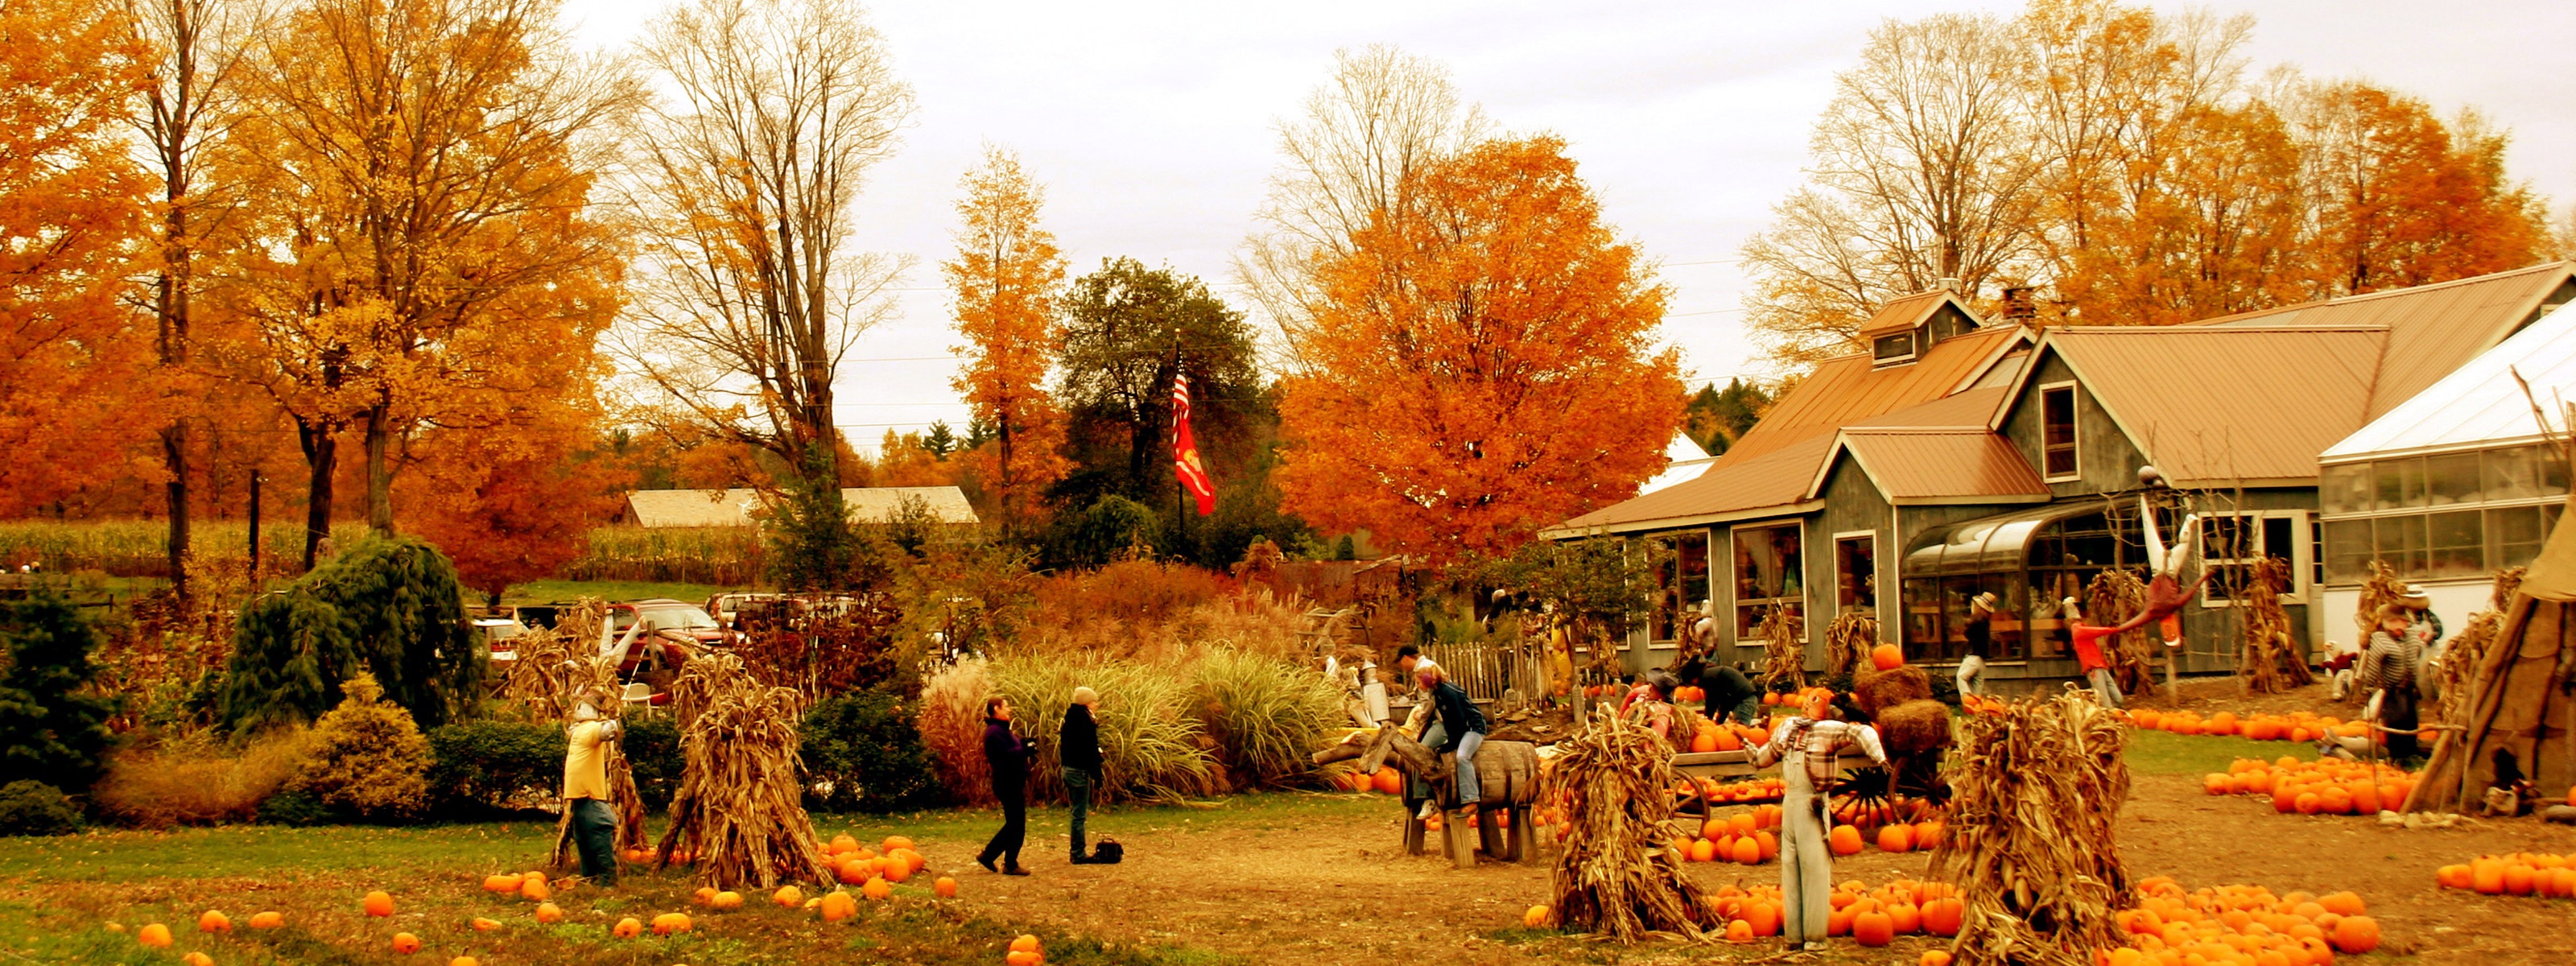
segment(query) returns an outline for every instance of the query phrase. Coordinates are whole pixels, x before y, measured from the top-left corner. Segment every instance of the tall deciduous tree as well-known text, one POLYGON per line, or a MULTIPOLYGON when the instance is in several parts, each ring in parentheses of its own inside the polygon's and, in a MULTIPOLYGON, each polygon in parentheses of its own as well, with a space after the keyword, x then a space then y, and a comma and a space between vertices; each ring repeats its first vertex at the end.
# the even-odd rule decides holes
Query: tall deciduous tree
POLYGON ((1070 464, 1061 453, 1066 434, 1064 414, 1044 386, 1064 341, 1055 316, 1066 267, 1052 235, 1041 226, 1042 191, 1011 153, 988 147, 982 164, 961 179, 965 194, 956 207, 961 220, 956 258, 941 266, 951 292, 956 328, 965 339, 966 366, 954 382, 978 421, 994 427, 993 439, 964 457, 996 504, 1005 536, 1017 536, 1030 523, 1047 488, 1063 477, 1070 464))
POLYGON ((1279 481, 1289 509, 1329 531, 1367 528, 1379 547, 1445 562, 1469 553, 1500 554, 1541 527, 1627 496, 1663 465, 1663 448, 1679 424, 1682 397, 1676 352, 1654 346, 1668 291, 1653 282, 1635 247, 1616 240, 1558 140, 1542 138, 1488 142, 1417 173, 1414 213, 1385 212, 1352 239, 1350 254, 1320 258, 1312 268, 1324 311, 1306 342, 1310 367, 1283 380, 1282 416, 1289 447, 1279 481))
POLYGON ((1478 106, 1463 101, 1446 67, 1383 44, 1357 50, 1337 50, 1332 78, 1309 93, 1300 117, 1277 125, 1281 162, 1256 218, 1262 226, 1236 258, 1237 274, 1282 337, 1281 362, 1290 369, 1303 361, 1302 344, 1326 309, 1309 268, 1318 257, 1349 255, 1353 237, 1368 227, 1379 211, 1409 212, 1416 176, 1433 163, 1487 137, 1490 127, 1478 106))
POLYGON ((159 181, 160 218, 153 228, 159 257, 149 274, 150 300, 158 325, 155 356, 163 378, 154 405, 166 415, 158 436, 166 473, 167 557, 175 591, 186 595, 191 509, 191 425, 207 395, 207 383, 191 368, 199 280, 195 259, 222 207, 201 197, 207 148, 230 126, 238 69, 263 12, 255 0, 125 0, 126 21, 152 70, 133 117, 146 161, 159 181))
POLYGON ((838 503, 833 385, 840 365, 855 340, 890 309, 881 294, 908 262, 857 249, 853 208, 869 170, 890 156, 913 105, 910 89, 895 77, 879 36, 854 0, 693 0, 654 23, 639 49, 672 95, 648 114, 643 130, 641 202, 646 248, 637 326, 630 330, 625 353, 667 402, 712 432, 770 451, 838 503))
POLYGON ((0 136, 0 267, 0 453, 0 513, 56 500, 139 433, 129 391, 150 351, 149 336, 116 301, 140 233, 146 183, 125 147, 125 101, 144 80, 142 56, 114 7, 98 0, 33 0, 0 6, 0 136))
POLYGON ((509 424, 472 430, 448 430, 427 434, 414 446, 421 468, 406 476, 405 504, 412 528, 449 557, 463 586, 482 592, 489 604, 497 604, 510 585, 546 577, 585 552, 588 530, 607 521, 616 509, 617 494, 635 475, 623 466, 585 454, 596 415, 582 405, 562 405, 516 413, 509 424))
POLYGON ((2316 234, 2315 252, 2322 294, 2346 294, 2423 284, 2527 265, 2547 244, 2546 212, 2525 187, 2509 182, 2502 167, 2507 136, 2486 127, 2473 113, 2445 126, 2424 102, 2359 81, 2305 84, 2293 98, 2292 115, 2299 128, 2316 234))
POLYGON ((500 426, 515 397, 583 390, 594 343, 618 308, 619 234, 590 199, 611 147, 603 137, 635 103, 639 89, 611 61, 569 55, 552 0, 311 0, 265 32, 245 94, 245 118, 224 141, 260 213, 240 256, 245 287, 234 307, 258 322, 254 371, 295 418, 311 471, 306 559, 328 528, 339 435, 352 427, 362 435, 369 524, 380 535, 393 530, 392 483, 406 439, 425 426, 500 426))
POLYGON ((1261 394, 1252 333, 1244 317, 1212 294, 1200 280, 1166 269, 1149 269, 1133 258, 1117 258, 1073 282, 1062 303, 1064 341, 1061 359, 1061 395, 1070 413, 1078 472, 1095 479, 1072 502, 1083 506, 1101 494, 1116 493, 1151 506, 1167 506, 1176 482, 1171 469, 1172 389, 1176 372, 1189 375, 1193 425, 1200 440, 1219 443, 1234 457, 1217 470, 1239 469, 1246 418, 1258 406, 1261 394))

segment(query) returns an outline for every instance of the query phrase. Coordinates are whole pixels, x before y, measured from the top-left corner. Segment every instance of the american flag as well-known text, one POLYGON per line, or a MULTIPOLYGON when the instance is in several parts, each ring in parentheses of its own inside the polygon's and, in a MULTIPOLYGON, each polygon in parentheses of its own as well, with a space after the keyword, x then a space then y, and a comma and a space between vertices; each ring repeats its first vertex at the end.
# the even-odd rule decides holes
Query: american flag
POLYGON ((1191 400, 1186 374, 1175 374, 1172 396, 1175 470, 1180 486, 1195 498, 1199 515, 1211 515, 1215 506, 1216 492, 1197 451, 1190 421, 1191 400))

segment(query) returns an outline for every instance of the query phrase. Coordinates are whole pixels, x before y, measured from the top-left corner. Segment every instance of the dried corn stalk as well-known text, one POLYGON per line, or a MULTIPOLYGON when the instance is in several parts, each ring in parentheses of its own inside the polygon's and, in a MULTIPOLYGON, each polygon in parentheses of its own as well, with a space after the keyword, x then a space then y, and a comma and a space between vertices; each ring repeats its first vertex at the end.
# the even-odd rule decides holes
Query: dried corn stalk
POLYGON ((2465 724, 2468 711, 2478 692, 2474 674, 2501 631, 2505 609, 2523 579, 2525 568, 2512 566, 2496 573, 2489 609, 2472 614, 2464 627, 2450 639, 2439 660, 2432 668, 2440 697, 2433 710, 2434 720, 2445 724, 2465 724))
POLYGON ((606 610, 597 599, 585 599, 561 615, 553 628, 536 628, 512 640, 515 656, 500 692, 504 698, 528 703, 546 717, 560 719, 570 716, 572 696, 587 685, 616 690, 615 667, 598 655, 597 634, 606 610))
POLYGON ((792 688, 761 686, 732 654, 702 654, 687 663, 672 688, 672 704, 681 728, 684 768, 681 786, 671 803, 671 821, 661 840, 658 862, 666 865, 674 847, 685 848, 696 857, 700 882, 720 887, 754 886, 766 890, 791 881, 831 882, 802 799, 798 725, 804 710, 803 697, 792 688))
POLYGON ((1756 629, 1756 636, 1764 642, 1766 657, 1766 670, 1761 683, 1765 690, 1776 691, 1792 690, 1806 686, 1803 644, 1803 622, 1798 613, 1784 605, 1774 605, 1756 629))
POLYGON ((2371 633, 2378 628, 2377 613, 2383 606, 2397 602, 2405 596, 2405 582, 2384 562, 2374 559, 2369 564, 2370 576, 2362 586, 2355 615, 2356 625, 2355 640, 2366 647, 2371 633))
POLYGON ((2281 590, 2290 583, 2289 561, 2278 557, 2266 557, 2255 563, 2240 598, 2245 608, 2244 636, 2239 669, 2250 691, 2260 694, 2281 693, 2312 683, 2315 678, 2292 636, 2292 627, 2278 600, 2281 590))
POLYGON ((1572 828, 1553 870, 1552 904, 1560 925, 1626 944, 1654 935, 1698 941, 1721 923, 1671 847, 1673 800, 1667 790, 1676 782, 1670 764, 1673 747, 1649 729, 1624 720, 1603 707, 1585 728, 1564 742, 1550 768, 1549 786, 1562 795, 1572 828))
MULTIPOLYGON (((2146 586, 2133 572, 2121 569, 2107 569, 2097 574, 2088 586, 2084 610, 2087 624, 2103 626, 2120 624, 2144 611, 2146 604, 2146 586)), ((2152 662, 2159 647, 2153 639, 2154 627, 2150 624, 2101 641, 2105 658, 2123 694, 2145 693, 2153 690, 2152 662)))
POLYGON ((1998 714, 1969 716, 1960 722, 1962 741, 1946 775, 1954 793, 1947 807, 1949 833, 1930 860, 1934 876, 1960 884, 1967 909, 1953 949, 1959 963, 2092 966, 2092 950, 2119 945, 2114 913, 2133 904, 2134 896, 2116 846, 2113 827, 2127 795, 2129 775, 2122 757, 2125 734, 2119 716, 2101 708, 2088 693, 2064 692, 2005 705, 1998 714))
POLYGON ((1829 625, 1826 631, 1828 666, 1826 678, 1836 680, 1846 678, 1856 673, 1877 643, 1878 621, 1859 612, 1837 616, 1829 625))

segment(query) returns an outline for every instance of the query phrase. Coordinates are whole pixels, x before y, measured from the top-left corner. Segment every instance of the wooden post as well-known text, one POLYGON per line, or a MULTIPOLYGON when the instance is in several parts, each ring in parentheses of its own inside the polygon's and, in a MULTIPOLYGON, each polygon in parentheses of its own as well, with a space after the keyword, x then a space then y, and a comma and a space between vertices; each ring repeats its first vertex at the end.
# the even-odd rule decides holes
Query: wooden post
POLYGON ((1486 810, 1480 807, 1477 816, 1479 849, 1488 857, 1506 861, 1510 860, 1506 831, 1500 825, 1499 818, 1507 812, 1486 810))
POLYGON ((1415 814, 1420 806, 1414 803, 1407 803, 1403 834, 1405 855, 1418 856, 1426 851, 1427 824, 1415 814))
POLYGON ((1454 867, 1463 870, 1474 869, 1477 859, 1476 849, 1470 842, 1466 825, 1466 812, 1459 810, 1450 810, 1444 818, 1444 842, 1448 857, 1452 860, 1454 867))

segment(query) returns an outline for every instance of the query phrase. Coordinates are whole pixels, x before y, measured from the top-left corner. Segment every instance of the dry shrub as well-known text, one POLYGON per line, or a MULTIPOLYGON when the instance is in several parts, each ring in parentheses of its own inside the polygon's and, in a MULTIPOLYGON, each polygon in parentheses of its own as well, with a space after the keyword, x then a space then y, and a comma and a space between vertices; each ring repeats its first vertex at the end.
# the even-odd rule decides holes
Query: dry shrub
POLYGON ((1863 613, 1848 613, 1836 617, 1826 628, 1827 658, 1827 679, 1842 680, 1866 666, 1869 654, 1878 642, 1878 621, 1863 613))
POLYGON ((1244 592, 1228 577, 1189 566, 1130 560, 1113 563, 1096 571, 1055 575, 1040 582, 1015 641, 1001 650, 1026 654, 1086 653, 1125 659, 1176 660, 1211 644, 1284 657, 1304 653, 1297 631, 1305 615, 1292 598, 1285 602, 1263 587, 1244 592))
POLYGON ((1649 936, 1674 935, 1697 941, 1721 923, 1695 881, 1682 870, 1682 858, 1670 848, 1673 798, 1667 791, 1675 781, 1670 765, 1673 746, 1649 729, 1619 718, 1604 706, 1587 727, 1561 744, 1550 782, 1564 794, 1572 829, 1554 867, 1551 903, 1560 926, 1628 944, 1649 936))
POLYGON ((1760 683, 1764 690, 1786 693, 1806 686, 1803 643, 1804 629, 1802 617, 1787 606, 1773 606, 1755 630, 1755 637, 1763 642, 1766 655, 1765 671, 1760 683))
MULTIPOLYGON (((2116 625, 2142 613, 2146 606, 2146 584, 2132 571, 2120 569, 2107 569, 2097 574, 2088 586, 2083 608, 2086 623, 2099 626, 2116 625)), ((2157 633, 2154 623, 2100 641, 2114 679, 2124 694, 2150 693, 2155 687, 2152 672, 2152 656, 2162 646, 2152 638, 2157 633)))
POLYGON ((1093 660, 1003 660, 989 667, 992 691, 1009 697, 1018 733, 1038 738, 1039 753, 1028 790, 1034 800, 1055 800, 1063 797, 1057 736, 1074 687, 1091 686, 1103 699, 1096 715, 1103 762, 1095 793, 1104 801, 1142 800, 1178 803, 1213 790, 1214 762, 1199 719, 1191 713, 1189 679, 1181 669, 1169 665, 1093 660))
POLYGON ((1960 962, 2091 966, 2093 950, 2120 945, 2114 913, 2135 903, 2116 843, 2113 825, 2125 802, 2130 777, 2123 756, 2126 732, 2120 716, 2097 705, 2089 692, 2063 692, 2007 704, 1999 714, 1969 716, 1960 723, 1961 743, 1947 776, 1954 794, 1948 805, 1949 833, 1930 860, 1933 876, 1960 884, 1967 914, 1953 948, 1960 962))
POLYGON ((988 662, 981 658, 966 658, 937 671, 926 680, 920 700, 919 733, 932 758, 939 780, 954 800, 966 805, 987 806, 996 802, 990 787, 990 768, 982 753, 984 703, 992 688, 988 662))
POLYGON ((1309 755, 1327 742, 1329 730, 1346 720, 1340 687, 1312 670, 1272 657, 1221 647, 1206 654, 1190 665, 1192 703, 1205 734, 1213 740, 1223 773, 1233 788, 1278 787, 1307 783, 1320 772, 1309 755))
POLYGON ((269 732, 238 749, 215 742, 207 731, 153 748, 124 753, 113 760, 105 777, 92 791, 93 802, 104 813, 122 823, 149 828, 189 825, 249 822, 256 818, 260 804, 283 788, 299 769, 311 743, 310 733, 300 727, 269 732))

